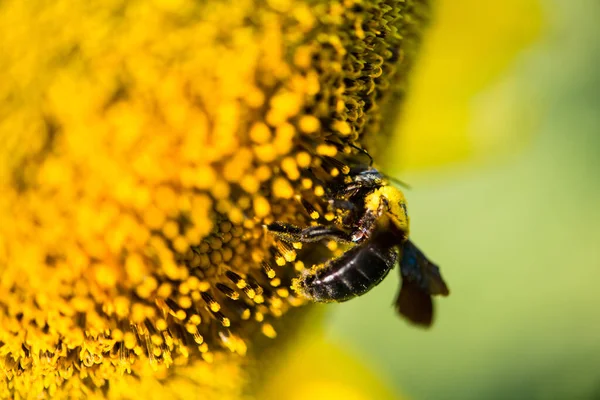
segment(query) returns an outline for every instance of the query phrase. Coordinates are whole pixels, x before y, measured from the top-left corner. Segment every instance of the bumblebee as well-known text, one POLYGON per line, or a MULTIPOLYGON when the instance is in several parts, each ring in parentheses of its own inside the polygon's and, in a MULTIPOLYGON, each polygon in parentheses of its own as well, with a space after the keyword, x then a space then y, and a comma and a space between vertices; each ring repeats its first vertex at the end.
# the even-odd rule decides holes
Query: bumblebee
POLYGON ((309 299, 316 302, 343 302, 364 294, 380 283, 399 260, 402 283, 395 304, 398 313, 416 325, 431 326, 433 319, 432 295, 448 296, 449 291, 437 265, 430 261, 409 239, 409 219, 404 195, 372 166, 361 166, 351 169, 347 175, 332 183, 327 194, 328 207, 341 214, 337 221, 329 225, 317 225, 304 228, 281 222, 268 224, 266 228, 282 241, 308 243, 331 239, 349 247, 340 255, 303 272, 300 277, 293 281, 293 288, 309 299))

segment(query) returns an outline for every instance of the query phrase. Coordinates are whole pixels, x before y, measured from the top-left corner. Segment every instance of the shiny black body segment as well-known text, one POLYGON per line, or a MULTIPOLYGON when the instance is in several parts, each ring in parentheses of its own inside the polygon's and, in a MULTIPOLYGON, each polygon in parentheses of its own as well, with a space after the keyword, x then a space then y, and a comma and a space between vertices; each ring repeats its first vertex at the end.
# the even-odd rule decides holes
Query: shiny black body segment
POLYGON ((397 254, 393 247, 387 246, 382 242, 372 241, 367 244, 351 248, 337 258, 330 260, 313 274, 308 274, 301 279, 299 285, 307 297, 317 302, 343 302, 364 294, 380 283, 395 265, 397 258, 397 254))

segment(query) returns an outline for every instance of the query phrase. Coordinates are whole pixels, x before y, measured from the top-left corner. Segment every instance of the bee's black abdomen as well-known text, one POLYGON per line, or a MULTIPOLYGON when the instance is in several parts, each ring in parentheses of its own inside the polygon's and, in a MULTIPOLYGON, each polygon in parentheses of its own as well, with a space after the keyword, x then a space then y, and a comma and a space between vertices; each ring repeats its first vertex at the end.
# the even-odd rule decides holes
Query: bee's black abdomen
POLYGON ((343 302, 364 294, 382 281, 394 266, 397 258, 395 250, 387 246, 381 247, 372 242, 364 245, 355 247, 347 251, 341 256, 328 262, 314 274, 308 274, 300 279, 299 285, 306 296, 317 302, 343 302))

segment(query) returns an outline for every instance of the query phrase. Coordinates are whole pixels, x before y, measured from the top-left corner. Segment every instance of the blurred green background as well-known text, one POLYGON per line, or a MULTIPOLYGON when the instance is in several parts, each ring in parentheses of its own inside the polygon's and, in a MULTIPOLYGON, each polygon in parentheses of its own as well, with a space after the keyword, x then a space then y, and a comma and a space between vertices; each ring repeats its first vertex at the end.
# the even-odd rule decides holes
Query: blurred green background
POLYGON ((410 183, 413 189, 407 192, 412 222, 412 239, 434 260, 439 263, 452 292, 449 298, 437 300, 437 320, 431 332, 411 327, 394 315, 392 305, 398 285, 398 271, 367 295, 347 303, 326 306, 327 339, 356 357, 399 394, 415 399, 600 399, 600 212, 600 1, 592 0, 505 1, 500 3, 450 0, 439 2, 438 19, 426 44, 396 143, 386 157, 403 161, 398 165, 386 165, 386 172, 410 183))

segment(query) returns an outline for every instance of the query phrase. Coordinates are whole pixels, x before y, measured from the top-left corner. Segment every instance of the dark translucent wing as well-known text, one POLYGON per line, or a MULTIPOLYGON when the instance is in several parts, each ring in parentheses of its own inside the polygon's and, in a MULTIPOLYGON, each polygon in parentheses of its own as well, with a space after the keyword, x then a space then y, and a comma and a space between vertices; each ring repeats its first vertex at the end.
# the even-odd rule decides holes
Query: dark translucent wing
POLYGON ((431 326, 433 319, 433 305, 431 296, 423 291, 416 285, 406 280, 403 280, 400 292, 397 297, 395 305, 397 310, 400 315, 406 318, 413 323, 425 327, 431 326))
POLYGON ((426 257, 411 241, 407 240, 402 246, 402 250, 400 266, 400 271, 402 279, 402 284, 400 292, 396 300, 396 308, 399 313, 410 321, 418 325, 429 327, 433 321, 433 306, 432 295, 441 295, 445 296, 449 294, 449 290, 440 273, 439 268, 426 257))
POLYGON ((431 295, 439 295, 446 296, 449 294, 449 290, 441 275, 439 267, 428 259, 410 240, 407 240, 402 247, 402 257, 400 265, 400 270, 402 279, 411 282, 425 292, 431 295))

